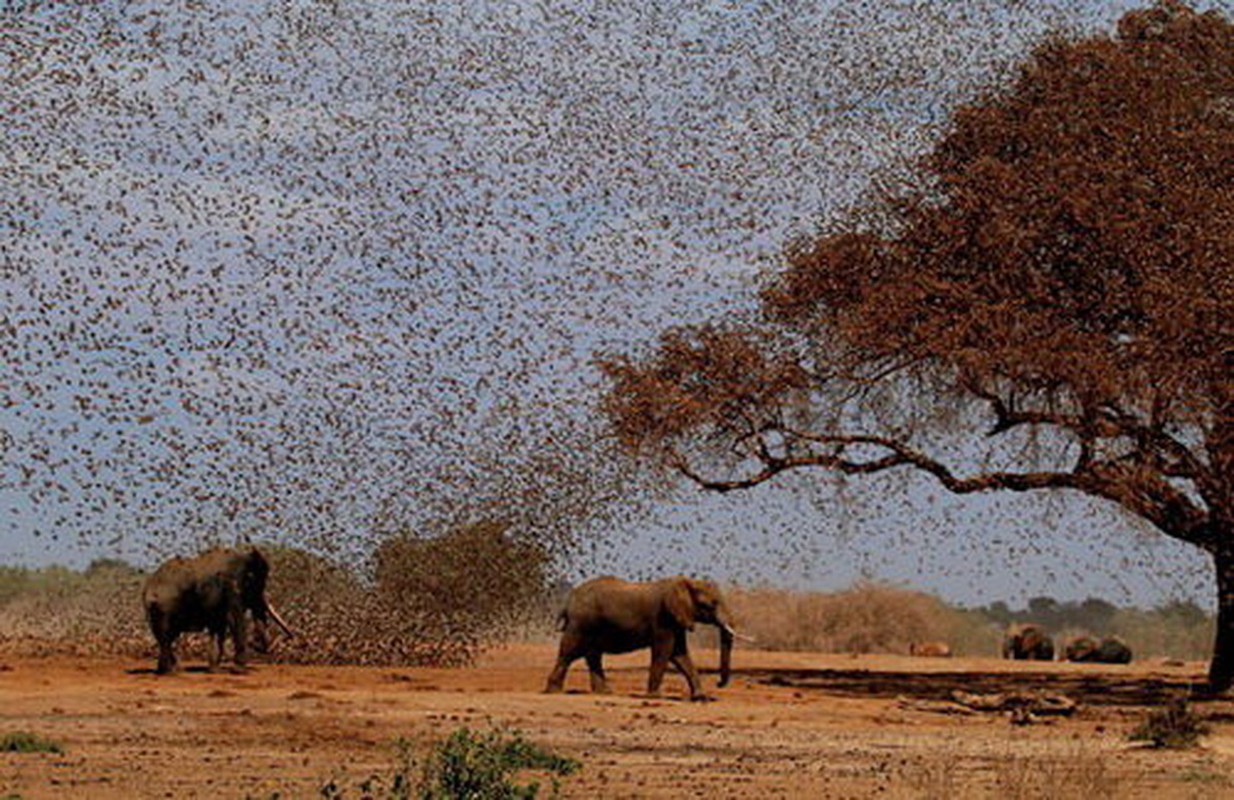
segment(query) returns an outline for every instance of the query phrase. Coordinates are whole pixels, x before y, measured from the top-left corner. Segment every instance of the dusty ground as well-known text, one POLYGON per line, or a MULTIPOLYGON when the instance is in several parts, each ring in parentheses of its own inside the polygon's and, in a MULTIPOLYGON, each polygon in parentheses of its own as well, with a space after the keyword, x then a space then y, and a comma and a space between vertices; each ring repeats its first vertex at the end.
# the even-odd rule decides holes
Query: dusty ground
MULTIPOLYGON (((561 788, 566 797, 1092 797, 1234 797, 1234 702, 1206 702, 1196 706, 1214 728, 1201 749, 1181 753, 1145 750, 1126 741, 1126 733, 1152 703, 1200 678, 1200 666, 1016 664, 988 660, 738 652, 734 685, 718 692, 718 703, 681 702, 682 680, 671 675, 664 700, 642 698, 646 654, 609 659, 613 696, 585 694, 586 670, 580 662, 571 673, 567 695, 538 694, 553 655, 548 645, 519 645, 489 654, 475 669, 451 670, 259 665, 245 676, 187 671, 166 679, 149 674, 149 662, 0 655, 0 732, 31 731, 62 742, 65 754, 0 754, 0 797, 317 797, 331 779, 352 798, 364 777, 392 769, 391 741, 401 736, 428 742, 462 726, 508 725, 585 763, 561 788), (982 691, 1043 688, 1067 694, 1084 704, 1078 716, 1051 724, 1013 726, 1000 714, 956 716, 903 708, 902 699, 944 699, 953 688, 982 691)), ((703 651, 695 660, 714 665, 716 654, 703 651)))

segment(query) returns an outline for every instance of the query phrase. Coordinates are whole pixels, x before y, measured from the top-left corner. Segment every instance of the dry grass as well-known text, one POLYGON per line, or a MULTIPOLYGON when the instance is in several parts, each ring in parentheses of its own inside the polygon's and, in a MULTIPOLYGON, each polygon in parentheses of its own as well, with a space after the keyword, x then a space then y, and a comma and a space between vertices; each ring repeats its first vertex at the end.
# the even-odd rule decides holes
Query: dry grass
POLYGON ((995 762, 994 796, 1008 800, 1061 800, 1100 797, 1123 797, 1135 795, 1135 781, 1115 773, 1108 756, 1081 740, 1075 740, 1062 753, 1047 755, 1028 755, 1010 752, 995 762))
POLYGON ((952 741, 943 747, 936 757, 916 762, 903 769, 901 776, 904 785, 908 790, 908 795, 918 800, 947 800, 961 796, 962 784, 959 767, 960 761, 960 753, 956 742, 952 741))
POLYGON ((144 578, 142 573, 121 565, 99 563, 80 573, 56 566, 38 570, 7 569, 0 573, 0 642, 14 652, 52 652, 85 655, 112 653, 131 655, 152 651, 152 642, 141 611, 139 595, 144 578))
POLYGON ((906 796, 923 800, 943 800, 953 798, 988 798, 992 800, 1086 800, 1097 797, 1121 797, 1136 796, 1141 783, 1136 778, 1116 771, 1110 755, 1088 741, 1075 740, 1050 753, 1026 753, 1010 739, 993 758, 979 759, 973 754, 965 755, 956 744, 944 747, 934 756, 906 766, 900 775, 906 796))
POLYGON ((997 652, 1000 633, 996 627, 978 615, 952 608, 936 597, 925 593, 872 582, 860 582, 847 590, 833 593, 801 592, 770 588, 732 589, 728 596, 742 632, 756 638, 761 648, 772 650, 869 653, 907 653, 912 642, 941 641, 948 643, 956 655, 989 655, 997 652))
MULTIPOLYGON (((272 567, 268 594, 302 636, 276 639, 272 659, 297 663, 418 664, 464 665, 495 640, 555 641, 555 623, 564 590, 551 584, 544 555, 507 539, 493 526, 477 525, 438 539, 394 539, 379 549, 372 572, 300 550, 266 547, 272 567)), ((846 590, 830 593, 733 587, 726 592, 739 627, 765 650, 908 654, 912 642, 944 641, 956 656, 997 656, 1003 627, 982 610, 958 609, 927 593, 879 583, 861 582, 846 590)), ((145 574, 119 563, 100 563, 81 573, 55 566, 38 570, 0 569, 0 640, 19 651, 90 655, 107 653, 153 658, 153 645, 138 598, 145 574)), ((1182 607, 1148 610, 1118 609, 1107 627, 1130 643, 1137 660, 1160 655, 1193 659, 1207 657, 1212 625, 1211 615, 1182 607)), ((190 661, 206 657, 205 637, 187 635, 179 647, 190 661)), ((1061 626, 1054 637, 1060 644, 1087 629, 1061 626)), ((709 626, 700 626, 698 644, 715 646, 715 631, 709 626)))
MULTIPOLYGON (((503 639, 532 612, 540 610, 547 587, 545 555, 531 546, 508 538, 500 525, 478 524, 436 538, 394 538, 378 549, 374 573, 367 575, 355 566, 300 550, 281 547, 262 547, 272 566, 267 594, 299 635, 289 638, 276 634, 269 660, 310 664, 426 664, 452 666, 468 664, 492 642, 503 639)), ((126 565, 105 563, 82 572, 56 567, 34 570, 0 568, 0 640, 10 651, 32 654, 120 655, 153 659, 155 648, 139 597, 147 575, 126 565)), ((205 634, 184 634, 176 644, 179 655, 188 662, 205 660, 209 643, 205 634)))
POLYGON ((1153 747, 1182 749, 1195 746, 1201 737, 1209 733, 1210 729, 1199 716, 1195 714, 1183 698, 1174 698, 1162 708, 1151 709, 1145 718, 1129 735, 1130 740, 1149 742, 1153 747))

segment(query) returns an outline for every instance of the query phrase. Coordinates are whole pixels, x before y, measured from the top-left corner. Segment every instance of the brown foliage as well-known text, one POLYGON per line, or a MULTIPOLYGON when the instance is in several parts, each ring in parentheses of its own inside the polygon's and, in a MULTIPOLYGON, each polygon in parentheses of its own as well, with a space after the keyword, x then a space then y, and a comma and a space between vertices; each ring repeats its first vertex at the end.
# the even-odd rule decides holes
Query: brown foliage
POLYGON ((756 353, 754 334, 674 331, 648 362, 607 361, 614 387, 605 407, 627 444, 663 441, 707 425, 739 427, 742 404, 763 408, 802 388, 803 376, 863 378, 909 367, 945 371, 951 391, 1002 401, 1008 424, 1020 414, 1077 428, 1098 426, 1098 408, 1115 408, 1153 429, 1205 419, 1231 400, 1229 355, 1234 349, 1234 283, 1229 269, 1234 260, 1234 26, 1214 13, 1201 15, 1171 2, 1123 18, 1117 38, 1051 42, 1039 48, 1010 90, 956 111, 951 129, 926 162, 930 191, 891 200, 876 213, 894 217, 885 234, 842 232, 790 248, 787 265, 762 294, 769 317, 808 337, 811 347, 795 368, 785 354, 756 353))
POLYGON ((788 268, 763 294, 767 309, 776 319, 793 324, 821 325, 854 349, 858 360, 936 359, 993 392, 1003 381, 1077 402, 1107 402, 1158 413, 1190 414, 1215 408, 1213 380, 1227 381, 1231 332, 1224 323, 1234 308, 1234 284, 1229 280, 1234 231, 1230 195, 1234 172, 1234 27, 1214 14, 1198 15, 1172 3, 1125 17, 1118 38, 1050 43, 1040 48, 1009 91, 955 112, 952 128, 926 163, 934 181, 932 194, 901 199, 895 233, 885 237, 844 233, 792 251, 788 268), (1189 404, 1193 392, 1205 407, 1189 404))
POLYGON ((698 427, 714 425, 748 430, 757 428, 768 412, 787 398, 806 387, 805 372, 789 358, 772 356, 749 332, 728 331, 706 326, 695 329, 676 329, 662 336, 659 359, 647 365, 620 356, 601 359, 601 366, 613 383, 613 389, 605 396, 603 410, 610 419, 619 420, 618 435, 626 446, 637 450, 643 443, 670 440, 698 427))

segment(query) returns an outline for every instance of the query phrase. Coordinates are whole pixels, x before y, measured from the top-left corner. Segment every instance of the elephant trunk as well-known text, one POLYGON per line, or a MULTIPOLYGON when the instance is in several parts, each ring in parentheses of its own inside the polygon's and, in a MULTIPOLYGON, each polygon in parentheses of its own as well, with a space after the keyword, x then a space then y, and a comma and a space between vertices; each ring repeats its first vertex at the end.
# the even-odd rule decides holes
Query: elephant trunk
POLYGON ((723 687, 729 683, 731 675, 731 656, 735 638, 749 638, 736 633, 732 624, 732 617, 726 604, 721 604, 717 611, 715 621, 720 633, 720 678, 718 686, 723 687))
POLYGON ((720 626, 720 679, 718 685, 720 688, 726 686, 729 682, 731 674, 731 656, 734 640, 734 633, 731 627, 722 623, 720 626))

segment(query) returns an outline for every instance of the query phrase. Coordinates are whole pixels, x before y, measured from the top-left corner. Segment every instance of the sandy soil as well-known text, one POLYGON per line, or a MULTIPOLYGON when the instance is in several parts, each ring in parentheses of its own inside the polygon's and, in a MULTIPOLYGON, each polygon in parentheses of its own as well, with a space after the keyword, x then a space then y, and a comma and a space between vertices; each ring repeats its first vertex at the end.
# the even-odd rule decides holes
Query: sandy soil
MULTIPOLYGON (((388 774, 393 764, 391 741, 402 736, 427 744, 460 726, 510 726, 583 762, 584 769, 561 786, 566 797, 1063 797, 1094 793, 1112 797, 1234 797, 1234 702, 1214 701, 1196 705, 1214 729, 1202 748, 1183 752, 1152 751, 1129 743, 1125 735, 1150 705, 1200 679, 1201 666, 1024 664, 985 660, 738 652, 734 682, 711 703, 683 702, 684 681, 670 675, 664 699, 642 697, 646 654, 608 659, 614 695, 590 695, 584 664, 576 664, 564 696, 538 693, 553 656, 550 645, 516 645, 489 654, 473 669, 312 667, 260 664, 245 675, 209 674, 191 669, 167 678, 150 674, 151 663, 69 657, 0 656, 0 732, 31 731, 62 743, 65 754, 0 754, 0 797, 317 797, 332 779, 348 798, 363 796, 354 788, 370 774, 388 774), (945 700, 954 688, 983 692, 1042 689, 1064 693, 1083 704, 1078 715, 1051 723, 1014 726, 1002 714, 949 715, 907 707, 905 701, 945 700)), ((702 651, 695 661, 714 665, 715 653, 702 651)))

